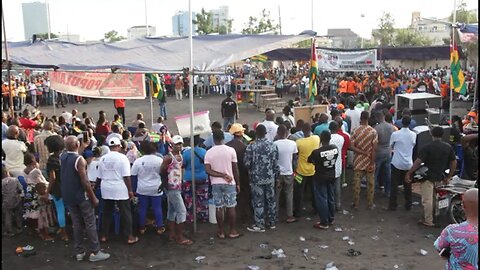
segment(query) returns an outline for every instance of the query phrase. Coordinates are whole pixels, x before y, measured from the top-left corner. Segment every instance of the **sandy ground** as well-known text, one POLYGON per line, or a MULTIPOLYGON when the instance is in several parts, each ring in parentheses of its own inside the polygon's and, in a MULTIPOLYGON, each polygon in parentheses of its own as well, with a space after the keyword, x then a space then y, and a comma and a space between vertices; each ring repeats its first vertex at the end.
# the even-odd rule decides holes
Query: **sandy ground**
MULTIPOLYGON (((340 269, 443 269, 444 262, 433 248, 433 243, 442 228, 426 228, 419 226, 416 222, 422 215, 422 208, 417 203, 409 213, 400 207, 396 212, 387 212, 381 209, 387 205, 387 200, 380 195, 375 198, 377 209, 370 211, 366 209, 366 193, 362 189, 360 209, 353 211, 347 207, 351 202, 351 185, 343 189, 343 204, 348 213, 339 213, 336 217, 336 224, 328 230, 322 231, 311 228, 318 217, 312 214, 293 224, 279 223, 276 230, 268 230, 264 233, 249 233, 241 221, 237 222, 243 237, 233 240, 220 240, 216 238, 216 224, 199 224, 197 233, 193 234, 191 225, 187 229, 187 233, 195 242, 194 246, 186 247, 168 242, 166 236, 158 236, 151 230, 141 237, 139 242, 133 246, 128 246, 122 236, 112 237, 109 243, 101 245, 103 249, 113 255, 108 261, 96 263, 76 262, 72 242, 65 244, 57 236, 55 242, 43 242, 31 231, 12 238, 2 237, 2 268, 7 269, 187 269, 247 269, 247 265, 254 265, 262 269, 325 269, 326 263, 333 262, 340 269), (14 255, 15 247, 28 245, 34 246, 37 251, 36 255, 26 258, 14 255), (268 255, 275 249, 282 248, 287 257, 266 259, 256 257, 268 255), (347 256, 347 250, 352 248, 363 253, 355 258, 347 256), (349 245, 348 241, 341 240, 347 235, 355 244, 349 245), (194 259, 198 256, 205 256, 204 260, 199 263, 194 259), (303 254, 303 249, 308 249, 308 261, 303 254), (420 248, 425 250, 429 253, 424 256, 420 254, 420 248), (334 228, 341 228, 342 232, 337 232, 334 228), (266 243, 266 248, 259 247, 266 243), (319 246, 329 246, 324 249, 319 246)), ((222 97, 215 96, 201 99, 195 98, 196 111, 209 110, 212 121, 221 120, 219 105, 222 97)), ((87 105, 74 105, 81 112, 85 111, 97 118, 98 110, 105 110, 111 117, 114 112, 112 101, 95 101, 87 105)), ((148 124, 150 119, 149 103, 143 100, 127 102, 127 123, 133 120, 136 112, 144 112, 148 124)), ((169 99, 168 104, 169 116, 188 114, 188 101, 179 102, 169 99)), ((242 107, 240 113, 240 121, 250 124, 254 121, 262 118, 264 115, 252 109, 242 107)), ((166 121, 170 127, 174 127, 173 116, 166 121)), ((52 113, 52 108, 41 108, 47 115, 52 113)), ((154 116, 158 117, 158 105, 154 103, 154 116)), ((462 102, 461 113, 469 106, 462 102)), ((403 205, 402 195, 399 193, 399 206, 403 205)), ((448 224, 442 219, 442 227, 448 224)), ((67 106, 67 110, 71 110, 74 106, 67 106)), ((282 211, 280 219, 285 219, 282 211)), ((58 115, 63 109, 57 109, 58 115)), ((414 198, 418 203, 420 198, 414 198)))

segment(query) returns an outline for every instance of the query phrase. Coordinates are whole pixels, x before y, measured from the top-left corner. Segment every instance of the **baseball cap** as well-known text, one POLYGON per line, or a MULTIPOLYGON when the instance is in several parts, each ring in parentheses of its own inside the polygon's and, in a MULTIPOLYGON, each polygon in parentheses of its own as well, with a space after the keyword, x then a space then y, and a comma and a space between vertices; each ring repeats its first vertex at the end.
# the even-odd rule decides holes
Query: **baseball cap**
POLYGON ((238 133, 242 133, 242 135, 245 129, 241 124, 237 123, 236 123, 234 124, 233 124, 229 130, 230 133, 233 134, 238 133))
POLYGON ((470 111, 467 115, 468 116, 475 117, 473 118, 477 117, 477 115, 474 111, 470 111))
POLYGON ((337 109, 340 110, 344 110, 345 108, 343 104, 337 104, 337 109))
POLYGON ((180 135, 176 135, 174 136, 173 136, 172 140, 173 144, 177 144, 182 143, 183 145, 183 141, 184 142, 182 137, 180 135))
POLYGON ((120 139, 116 137, 112 137, 108 142, 108 145, 111 146, 117 146, 121 145, 121 143, 120 139))

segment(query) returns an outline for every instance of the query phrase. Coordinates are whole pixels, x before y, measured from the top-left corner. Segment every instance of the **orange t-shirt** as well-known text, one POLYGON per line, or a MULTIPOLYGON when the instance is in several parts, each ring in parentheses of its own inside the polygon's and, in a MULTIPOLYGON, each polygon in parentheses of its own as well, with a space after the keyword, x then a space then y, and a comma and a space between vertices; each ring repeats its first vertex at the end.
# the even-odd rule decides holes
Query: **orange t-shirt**
POLYGON ((354 94, 356 93, 355 88, 355 84, 357 84, 353 81, 347 81, 346 86, 346 93, 350 94, 354 94))
POLYGON ((339 86, 338 91, 340 93, 346 93, 347 91, 347 81, 343 80, 339 82, 339 86))
POLYGON ((114 101, 115 108, 125 108, 125 99, 115 99, 115 103, 114 101))
POLYGON ((449 84, 443 83, 440 86, 441 92, 441 96, 445 98, 446 96, 447 98, 449 86, 447 85, 449 84))

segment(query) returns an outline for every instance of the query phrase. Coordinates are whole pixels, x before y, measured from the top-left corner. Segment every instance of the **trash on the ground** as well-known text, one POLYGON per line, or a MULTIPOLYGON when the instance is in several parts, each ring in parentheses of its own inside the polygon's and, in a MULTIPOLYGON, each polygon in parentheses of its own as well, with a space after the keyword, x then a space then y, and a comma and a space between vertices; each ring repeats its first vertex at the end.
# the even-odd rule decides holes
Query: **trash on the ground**
POLYGON ((349 240, 351 241, 348 241, 349 246, 350 245, 354 245, 355 243, 356 242, 349 240))
POLYGON ((434 235, 432 234, 425 234, 425 238, 430 239, 434 238, 434 235))
POLYGON ((327 249, 328 247, 328 245, 320 245, 319 247, 323 249, 327 249))
POLYGON ((276 256, 278 258, 284 258, 287 256, 284 253, 283 249, 274 249, 271 253, 272 256, 276 256))
POLYGON ((336 227, 334 230, 337 232, 341 232, 344 230, 340 227, 336 227))
POLYGON ((326 264, 326 266, 325 270, 338 270, 338 269, 334 264, 334 262, 328 262, 330 263, 326 264))
POLYGON ((266 249, 268 247, 268 243, 263 243, 258 246, 261 248, 266 249))
POLYGON ((305 220, 307 221, 311 221, 311 218, 310 217, 306 217, 305 220))
POLYGON ((382 217, 381 222, 384 222, 384 219, 382 217))
POLYGON ((350 240, 349 236, 345 236, 341 239, 344 241, 346 241, 350 240))
POLYGON ((255 256, 252 258, 257 259, 272 259, 273 257, 270 253, 269 255, 265 255, 255 256))
POLYGON ((310 256, 310 259, 315 260, 316 260, 316 257, 312 256, 310 256))
POLYGON ((50 263, 50 259, 46 259, 47 264, 49 261, 50 263))
POLYGON ((300 241, 305 241, 306 240, 305 237, 301 236, 299 238, 300 241))
POLYGON ((396 263, 394 266, 395 269, 398 269, 399 267, 396 263))
POLYGON ((303 249, 302 253, 303 251, 303 255, 308 262, 308 256, 307 255, 309 250, 307 249, 303 249))
POLYGON ((350 257, 357 256, 358 256, 362 254, 361 252, 354 249, 351 249, 347 250, 347 256, 352 256, 350 257))
POLYGON ((210 237, 209 242, 208 241, 209 245, 213 245, 215 243, 215 239, 212 237, 210 237))
POLYGON ((428 252, 426 250, 422 249, 420 249, 420 254, 424 256, 428 254, 428 252))
POLYGON ((378 241, 379 239, 380 238, 376 235, 375 235, 371 237, 373 240, 378 241))
POLYGON ((15 251, 17 255, 18 254, 19 254, 23 252, 23 248, 21 247, 17 247, 15 251))
POLYGON ((348 212, 350 211, 344 210, 342 211, 343 215, 347 215, 350 213, 348 212))
POLYGON ((417 205, 415 206, 420 205, 420 202, 416 201, 415 201, 411 203, 413 204, 411 205, 417 205))
POLYGON ((203 256, 198 256, 194 259, 198 262, 196 263, 200 263, 207 257, 203 256))
POLYGON ((34 249, 34 247, 30 245, 27 245, 21 248, 25 251, 30 251, 34 249))
POLYGON ((248 264, 247 269, 252 270, 260 270, 260 267, 259 267, 255 265, 249 265, 248 264))

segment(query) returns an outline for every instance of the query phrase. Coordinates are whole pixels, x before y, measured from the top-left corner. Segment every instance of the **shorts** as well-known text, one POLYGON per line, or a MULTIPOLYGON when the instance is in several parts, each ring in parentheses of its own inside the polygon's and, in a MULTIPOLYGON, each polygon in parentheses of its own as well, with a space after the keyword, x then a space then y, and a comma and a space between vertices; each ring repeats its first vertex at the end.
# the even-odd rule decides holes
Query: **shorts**
POLYGON ((186 221, 186 209, 180 190, 168 190, 167 193, 168 210, 167 211, 167 220, 170 221, 174 221, 178 224, 182 223, 186 221))
POLYGON ((212 185, 212 193, 215 207, 218 208, 225 208, 223 207, 231 208, 235 207, 237 205, 236 196, 237 194, 235 185, 223 184, 216 184, 212 185))

